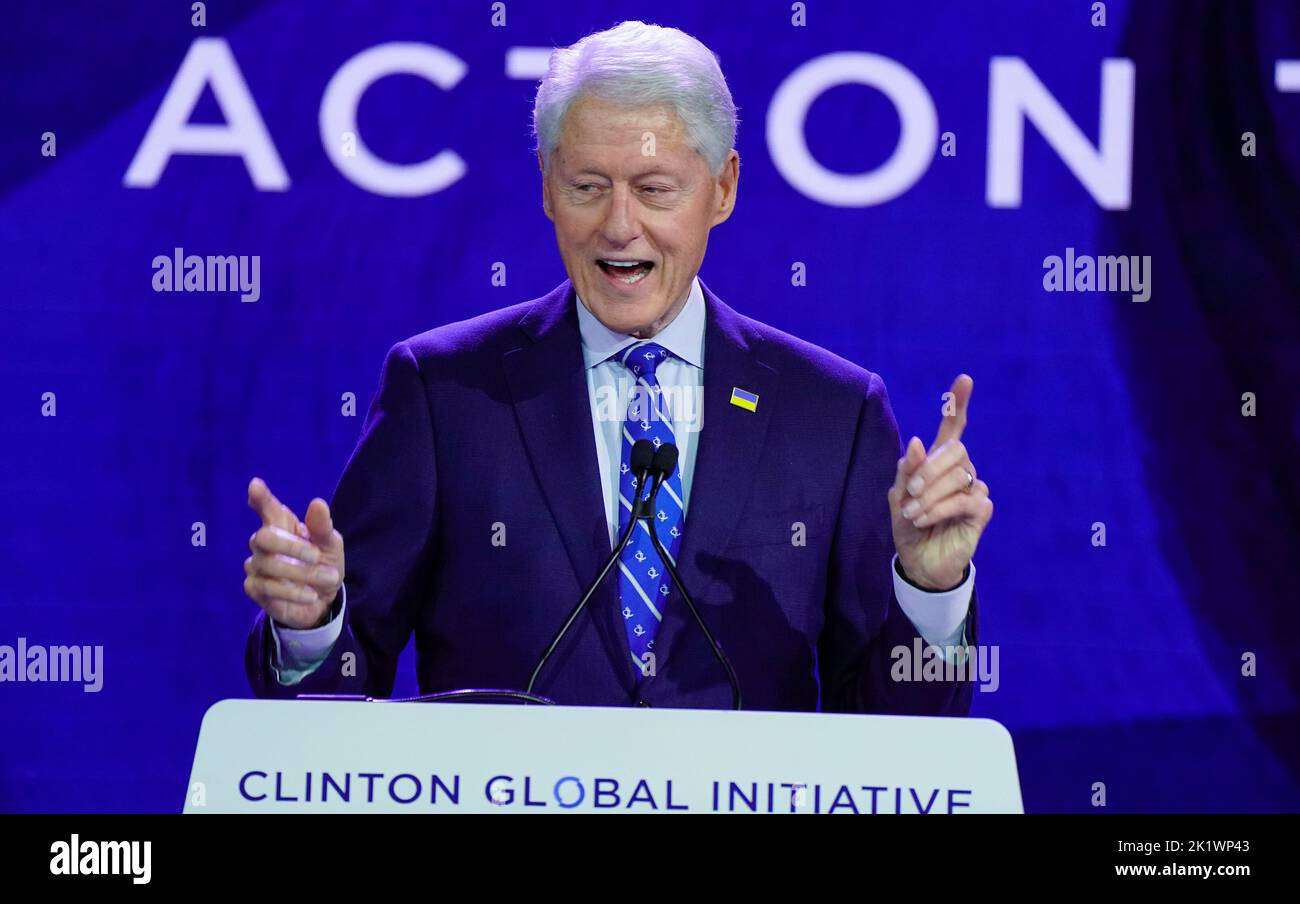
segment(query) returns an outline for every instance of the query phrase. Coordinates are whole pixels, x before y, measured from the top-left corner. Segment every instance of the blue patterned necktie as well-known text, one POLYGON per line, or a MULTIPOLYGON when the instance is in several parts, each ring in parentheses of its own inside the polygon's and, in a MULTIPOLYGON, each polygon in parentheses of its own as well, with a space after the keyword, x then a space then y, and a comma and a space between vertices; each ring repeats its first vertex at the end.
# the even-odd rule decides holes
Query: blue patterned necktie
MULTIPOLYGON (((651 541, 648 525, 642 522, 634 531, 619 560, 619 583, 621 614, 625 624, 632 659, 640 675, 652 674, 654 643, 666 605, 674 591, 671 578, 651 541)), ((631 448, 638 439, 649 439, 657 449, 664 443, 677 443, 655 369, 669 357, 669 352, 654 342, 632 345, 613 356, 624 365, 635 380, 624 422, 619 485, 619 538, 627 527, 636 490, 635 477, 630 468, 631 448)), ((656 533, 675 565, 681 544, 683 521, 682 487, 679 469, 675 469, 657 493, 655 509, 656 533)), ((654 481, 648 480, 641 497, 646 498, 654 481)))

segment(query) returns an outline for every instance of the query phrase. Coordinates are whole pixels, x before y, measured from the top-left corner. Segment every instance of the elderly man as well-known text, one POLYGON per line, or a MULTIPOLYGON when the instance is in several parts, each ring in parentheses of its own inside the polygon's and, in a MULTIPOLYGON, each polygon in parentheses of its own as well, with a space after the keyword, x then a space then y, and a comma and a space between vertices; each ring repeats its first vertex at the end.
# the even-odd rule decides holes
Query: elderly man
MULTIPOLYGON (((735 108, 715 56, 680 30, 627 22, 555 51, 536 97, 534 119, 543 199, 569 279, 541 298, 428 331, 392 347, 358 444, 329 504, 315 498, 301 520, 254 478, 248 500, 263 522, 250 540, 244 591, 262 607, 245 651, 248 676, 257 695, 283 697, 306 693, 391 694, 399 655, 414 633, 420 689, 426 693, 464 687, 520 688, 627 525, 635 491, 630 463, 635 439, 677 445, 679 461, 656 499, 657 533, 740 681, 747 708, 963 715, 970 706, 969 680, 913 681, 913 669, 892 669, 895 651, 938 647, 950 661, 976 638, 973 553, 993 507, 961 440, 973 381, 959 375, 932 446, 913 436, 904 451, 881 377, 732 310, 698 278, 711 229, 732 216, 739 182, 735 108)), ((732 702, 728 679, 644 530, 636 531, 538 678, 535 691, 568 704, 726 707, 732 702)))

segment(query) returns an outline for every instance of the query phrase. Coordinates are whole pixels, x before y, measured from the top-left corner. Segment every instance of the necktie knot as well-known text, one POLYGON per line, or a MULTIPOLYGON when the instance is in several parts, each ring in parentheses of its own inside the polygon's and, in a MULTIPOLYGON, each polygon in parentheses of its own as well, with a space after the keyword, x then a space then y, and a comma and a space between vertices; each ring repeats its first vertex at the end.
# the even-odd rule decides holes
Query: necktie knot
POLYGON ((668 350, 654 342, 650 341, 633 345, 611 357, 617 359, 637 377, 649 380, 654 377, 656 369, 662 362, 670 357, 668 350))

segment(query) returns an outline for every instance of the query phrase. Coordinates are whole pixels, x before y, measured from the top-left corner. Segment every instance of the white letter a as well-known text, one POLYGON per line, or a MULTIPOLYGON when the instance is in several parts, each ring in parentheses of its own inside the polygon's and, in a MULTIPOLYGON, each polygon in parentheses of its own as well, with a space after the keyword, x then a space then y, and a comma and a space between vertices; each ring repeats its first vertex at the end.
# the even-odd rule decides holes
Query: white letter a
POLYGON ((222 38, 198 38, 192 44, 169 88, 124 178, 126 187, 150 188, 156 185, 172 154, 242 156, 255 187, 264 191, 284 191, 290 186, 290 180, 230 49, 222 38), (190 124, 189 119, 205 87, 210 85, 226 124, 190 124))

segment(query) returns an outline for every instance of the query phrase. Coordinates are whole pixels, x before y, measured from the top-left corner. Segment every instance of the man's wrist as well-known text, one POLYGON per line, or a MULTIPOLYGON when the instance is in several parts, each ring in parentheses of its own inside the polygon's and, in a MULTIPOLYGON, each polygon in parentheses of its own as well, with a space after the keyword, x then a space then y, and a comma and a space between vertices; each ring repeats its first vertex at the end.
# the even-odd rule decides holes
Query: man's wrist
POLYGON ((272 623, 275 628, 282 630, 315 630, 330 624, 339 614, 342 598, 341 586, 330 603, 324 611, 321 618, 314 624, 298 628, 283 624, 273 619, 272 623))
POLYGON ((323 627, 333 621, 339 615, 340 605, 342 596, 341 587, 336 591, 334 596, 327 607, 322 620, 314 627, 318 628, 323 627))
POLYGON ((968 579, 970 572, 969 563, 965 568, 960 579, 950 587, 945 588, 935 587, 928 587, 912 579, 906 572, 902 564, 901 558, 897 558, 895 563, 895 567, 899 576, 909 585, 927 593, 939 593, 950 592, 961 586, 968 579))

